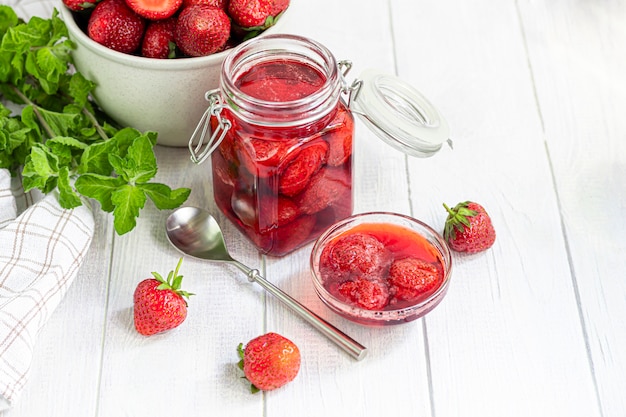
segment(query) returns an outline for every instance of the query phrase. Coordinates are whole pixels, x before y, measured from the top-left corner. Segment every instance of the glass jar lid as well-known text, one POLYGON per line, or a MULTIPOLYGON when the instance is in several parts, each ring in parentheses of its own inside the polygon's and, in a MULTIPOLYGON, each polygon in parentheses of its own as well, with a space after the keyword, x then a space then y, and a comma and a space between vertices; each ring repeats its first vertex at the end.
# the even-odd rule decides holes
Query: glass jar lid
POLYGON ((350 96, 350 108, 353 113, 358 115, 372 131, 389 145, 409 155, 420 157, 429 157, 440 150, 444 142, 450 143, 448 124, 440 113, 422 94, 409 84, 395 76, 384 73, 374 69, 366 69, 353 85, 354 90, 350 96))

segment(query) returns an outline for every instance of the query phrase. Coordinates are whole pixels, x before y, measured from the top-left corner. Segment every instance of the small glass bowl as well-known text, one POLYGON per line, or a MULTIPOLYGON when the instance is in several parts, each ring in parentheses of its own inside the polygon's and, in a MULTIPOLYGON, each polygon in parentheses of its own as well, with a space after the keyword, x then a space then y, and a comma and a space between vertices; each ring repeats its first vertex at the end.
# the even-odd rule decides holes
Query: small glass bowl
MULTIPOLYGON (((452 268, 452 262, 450 250, 444 238, 430 226, 414 218, 400 214, 385 212, 370 212, 351 216, 336 223, 325 231, 316 241, 312 250, 310 261, 313 283, 318 296, 331 310, 348 319, 363 325, 392 325, 412 321, 425 315, 438 305, 446 294, 450 280, 452 268), (339 238, 353 232, 355 227, 375 228, 383 233, 387 230, 400 230, 408 236, 412 236, 423 244, 438 261, 443 269, 443 277, 438 287, 412 303, 406 302, 399 306, 388 305, 381 310, 370 310, 354 304, 340 296, 333 295, 325 285, 324 277, 320 269, 322 253, 326 247, 332 244, 339 238)), ((328 282, 341 282, 344 278, 326 275, 328 282)), ((392 258, 394 253, 390 251, 392 258)))

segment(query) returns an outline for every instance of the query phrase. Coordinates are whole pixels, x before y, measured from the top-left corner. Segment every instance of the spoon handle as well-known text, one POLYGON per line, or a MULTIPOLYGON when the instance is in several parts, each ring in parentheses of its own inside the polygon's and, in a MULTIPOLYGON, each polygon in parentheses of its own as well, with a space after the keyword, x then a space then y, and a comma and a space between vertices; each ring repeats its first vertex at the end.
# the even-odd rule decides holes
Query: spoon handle
POLYGON ((252 269, 247 272, 249 280, 257 283, 274 296, 325 336, 357 360, 363 359, 368 349, 320 317, 286 293, 260 275, 258 270, 252 269))

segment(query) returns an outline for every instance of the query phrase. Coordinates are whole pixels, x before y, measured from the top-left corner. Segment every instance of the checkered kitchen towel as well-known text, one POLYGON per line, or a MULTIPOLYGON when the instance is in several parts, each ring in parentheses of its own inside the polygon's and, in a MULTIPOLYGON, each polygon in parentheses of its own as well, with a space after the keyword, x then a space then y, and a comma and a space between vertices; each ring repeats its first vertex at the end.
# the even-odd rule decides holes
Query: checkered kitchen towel
POLYGON ((37 335, 65 294, 83 262, 94 233, 94 220, 90 207, 84 205, 72 210, 61 209, 55 195, 51 193, 25 210, 18 216, 19 208, 15 196, 20 188, 11 185, 12 181, 8 170, 0 169, 0 411, 12 407, 26 383, 37 335))

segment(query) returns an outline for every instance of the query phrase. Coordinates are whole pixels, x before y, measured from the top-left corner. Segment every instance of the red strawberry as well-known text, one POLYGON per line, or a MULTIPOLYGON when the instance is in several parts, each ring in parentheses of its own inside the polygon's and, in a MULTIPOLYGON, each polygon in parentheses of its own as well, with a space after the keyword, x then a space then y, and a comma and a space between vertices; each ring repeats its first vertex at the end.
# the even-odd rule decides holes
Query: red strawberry
POLYGON ((299 216, 291 222, 277 228, 266 230, 262 232, 255 228, 246 226, 241 226, 243 230, 250 240, 259 248, 261 252, 274 256, 281 256, 292 251, 308 242, 316 224, 316 216, 299 216))
POLYGON ((314 174, 326 163, 329 145, 324 141, 319 140, 304 148, 281 170, 279 178, 279 192, 288 196, 294 196, 303 190, 307 185, 312 175, 314 174))
POLYGON ((259 218, 263 220, 263 224, 258 225, 259 229, 261 232, 278 227, 281 227, 293 221, 299 214, 298 206, 289 198, 283 196, 279 196, 275 199, 270 197, 262 197, 259 207, 259 218))
POLYGON ((207 5, 219 8, 227 12, 228 4, 228 0, 183 0, 182 4, 182 8, 194 5, 207 5))
POLYGON ((124 0, 102 0, 96 7, 91 14, 89 19, 87 31, 89 37, 95 41, 111 49, 125 53, 131 53, 139 48, 146 24, 144 19, 128 7, 124 0))
POLYGON ((338 166, 346 162, 352 154, 353 140, 352 133, 354 120, 350 113, 342 106, 333 120, 332 124, 337 124, 339 127, 327 133, 324 137, 330 146, 328 160, 328 165, 334 166, 338 166))
POLYGON ((448 213, 444 229, 444 237, 448 242, 451 248, 456 251, 461 252, 475 253, 483 251, 491 247, 495 241, 496 233, 490 218, 486 211, 480 204, 469 201, 457 204, 452 210, 445 204, 443 204, 448 213))
POLYGON ((228 8, 228 13, 236 25, 245 28, 255 27, 264 25, 266 20, 270 15, 271 5, 271 0, 230 0, 228 8))
POLYGON ((230 35, 230 20, 225 11, 221 9, 205 5, 197 5, 184 8, 179 15, 176 30, 176 43, 183 53, 190 56, 204 56, 209 55, 218 51, 225 45, 230 35))
POLYGON ((183 278, 178 272, 182 262, 182 257, 178 263, 175 271, 170 271, 166 280, 159 273, 153 272, 154 278, 145 279, 138 284, 134 293, 134 323, 137 331, 143 335, 151 335, 175 328, 183 322, 187 315, 187 303, 183 297, 187 298, 193 294, 179 289, 183 278))
POLYGON ((295 378, 299 372, 301 360, 300 352, 297 346, 290 340, 276 333, 271 332, 252 339, 244 348, 243 344, 239 344, 238 349, 240 360, 238 364, 239 368, 243 370, 245 376, 252 385, 251 389, 253 393, 262 390, 266 391, 280 388, 295 378))
POLYGON ((69 9, 73 11, 81 11, 95 7, 98 0, 63 0, 63 4, 69 9))
POLYGON ((151 21, 147 26, 142 43, 141 53, 144 57, 164 59, 175 57, 175 45, 174 40, 176 24, 176 19, 173 17, 163 20, 151 21))
POLYGON ((272 16, 276 16, 285 10, 286 10, 290 3, 290 0, 271 0, 270 15, 272 16))
POLYGON ((342 236, 324 248, 320 258, 322 274, 327 277, 332 276, 338 279, 344 279, 356 275, 360 275, 372 279, 380 277, 391 261, 391 255, 383 243, 373 236, 365 233, 355 232, 350 234, 342 236))
MULTIPOLYGON (((308 184, 301 194, 298 195, 295 201, 303 213, 310 214, 315 214, 332 205, 337 205, 338 202, 343 203, 342 198, 351 202, 350 189, 351 191, 351 177, 350 172, 342 168, 324 167, 312 176, 308 184)), ((351 204, 349 208, 351 212, 351 204)))
POLYGON ((355 280, 342 282, 338 286, 336 290, 350 302, 355 304, 360 307, 370 310, 381 310, 388 304, 389 298, 389 291, 385 282, 379 279, 371 280, 358 276, 355 280))
POLYGON ((312 239, 309 239, 316 224, 316 216, 299 216, 295 220, 276 229, 274 233, 274 246, 272 249, 271 254, 275 256, 280 256, 292 251, 312 239))
POLYGON ((242 163, 249 172, 259 177, 267 177, 275 173, 275 169, 284 158, 291 148, 297 145, 297 141, 291 140, 269 140, 254 138, 250 138, 242 141, 234 141, 234 146, 237 150, 242 163))
POLYGON ((395 297, 401 300, 412 301, 417 299, 421 296, 435 289, 443 278, 442 272, 434 264, 415 258, 404 258, 393 262, 390 267, 389 271, 388 282, 395 297))
POLYGON ((174 15, 179 9, 183 0, 125 0, 129 7, 138 14, 147 19, 154 20, 159 20, 168 18, 174 15))

